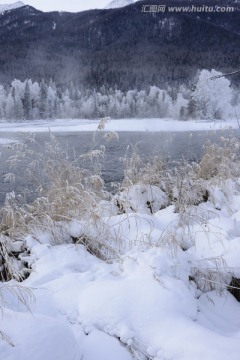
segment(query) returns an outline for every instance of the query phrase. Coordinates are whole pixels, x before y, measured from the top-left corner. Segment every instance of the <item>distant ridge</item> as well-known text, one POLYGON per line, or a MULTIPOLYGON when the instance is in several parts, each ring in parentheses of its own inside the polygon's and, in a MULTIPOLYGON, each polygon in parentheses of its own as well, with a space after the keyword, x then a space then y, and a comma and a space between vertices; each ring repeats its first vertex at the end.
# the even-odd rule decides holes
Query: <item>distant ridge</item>
POLYGON ((127 6, 131 4, 133 4, 136 2, 133 0, 113 0, 104 8, 107 9, 119 8, 127 6))
POLYGON ((22 1, 18 1, 12 4, 3 4, 1 5, 0 3, 0 13, 5 13, 3 12, 18 8, 25 6, 25 5, 22 1))
MULTIPOLYGON (((59 12, 43 12, 28 5, 0 13, 0 83, 7 86, 15 79, 23 80, 28 78, 39 82, 43 79, 51 79, 60 86, 71 83, 80 84, 84 88, 93 88, 98 89, 102 87, 124 90, 135 89, 147 89, 149 85, 155 85, 161 88, 172 86, 178 86, 192 82, 198 70, 203 68, 209 70, 213 68, 218 71, 230 73, 236 71, 239 67, 240 29, 239 17, 240 13, 240 6, 233 0, 217 0, 220 6, 232 5, 235 11, 228 12, 174 13, 167 12, 154 14, 142 13, 143 4, 152 4, 152 0, 142 0, 124 7, 107 10, 102 9, 85 11, 77 13, 59 12)), ((167 0, 170 6, 189 6, 189 0, 167 0)), ((232 82, 239 85, 239 76, 232 77, 232 82)), ((194 5, 202 6, 202 0, 194 0, 194 5)), ((162 5, 162 0, 154 0, 153 4, 162 5)), ((208 0, 208 4, 216 5, 216 0, 208 0)))

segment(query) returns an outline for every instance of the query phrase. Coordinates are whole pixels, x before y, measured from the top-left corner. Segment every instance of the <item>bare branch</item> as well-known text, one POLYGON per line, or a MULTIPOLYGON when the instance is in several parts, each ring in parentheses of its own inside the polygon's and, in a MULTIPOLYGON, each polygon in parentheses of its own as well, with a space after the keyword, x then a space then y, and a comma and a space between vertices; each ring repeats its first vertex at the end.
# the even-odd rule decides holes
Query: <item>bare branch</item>
POLYGON ((238 73, 240 73, 240 70, 239 70, 232 72, 219 75, 214 76, 209 79, 212 80, 222 77, 230 75, 234 75, 238 73))

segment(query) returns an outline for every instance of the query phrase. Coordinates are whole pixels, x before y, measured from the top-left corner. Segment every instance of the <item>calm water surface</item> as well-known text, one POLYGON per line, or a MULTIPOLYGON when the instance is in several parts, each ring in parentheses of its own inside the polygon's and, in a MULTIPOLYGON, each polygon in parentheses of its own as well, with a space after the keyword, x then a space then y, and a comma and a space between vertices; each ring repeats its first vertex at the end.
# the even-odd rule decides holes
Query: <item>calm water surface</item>
MULTIPOLYGON (((68 148, 69 159, 74 159, 80 155, 89 151, 94 148, 98 149, 101 144, 106 145, 106 154, 105 159, 102 165, 102 174, 106 184, 114 181, 118 182, 122 180, 123 176, 123 165, 119 158, 126 156, 126 152, 131 155, 131 145, 136 145, 139 153, 143 158, 162 153, 170 166, 172 161, 184 158, 190 161, 198 161, 202 155, 204 143, 205 145, 208 139, 212 142, 219 142, 220 137, 233 135, 233 131, 226 131, 182 132, 154 132, 119 132, 119 141, 114 140, 106 143, 102 138, 104 133, 97 133, 96 140, 98 142, 97 146, 93 145, 93 132, 78 132, 54 133, 63 148, 68 148)), ((14 190, 18 194, 26 185, 23 175, 25 167, 28 165, 23 163, 17 172, 17 179, 15 183, 4 183, 3 177, 9 170, 6 160, 13 154, 10 147, 0 145, 0 151, 1 155, 0 160, 1 167, 0 180, 0 207, 4 202, 6 193, 14 190)), ((26 140, 26 135, 15 133, 5 133, 0 137, 13 138, 18 139, 22 141, 26 141, 30 149, 34 150, 36 159, 42 151, 45 143, 49 141, 49 134, 43 133, 36 134, 36 143, 32 144, 29 140, 26 140)), ((235 130, 234 136, 239 136, 235 130)), ((32 184, 27 184, 28 189, 32 184)))

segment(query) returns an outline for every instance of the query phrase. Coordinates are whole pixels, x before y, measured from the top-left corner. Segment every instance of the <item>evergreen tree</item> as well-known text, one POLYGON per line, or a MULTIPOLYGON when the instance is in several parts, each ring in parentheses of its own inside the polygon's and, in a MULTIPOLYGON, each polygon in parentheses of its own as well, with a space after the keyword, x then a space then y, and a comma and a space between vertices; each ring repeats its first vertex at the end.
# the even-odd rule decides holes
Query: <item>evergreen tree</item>
POLYGON ((197 113, 197 108, 195 100, 191 97, 188 104, 187 111, 187 117, 190 119, 195 119, 197 114, 196 111, 197 113))
POLYGON ((26 120, 30 120, 31 119, 32 111, 32 107, 30 91, 29 83, 28 79, 25 84, 25 88, 23 101, 23 105, 24 117, 26 120))
POLYGON ((40 84, 40 92, 39 109, 39 114, 41 119, 46 119, 48 115, 47 112, 48 105, 47 102, 47 85, 46 85, 44 80, 42 80, 40 84))

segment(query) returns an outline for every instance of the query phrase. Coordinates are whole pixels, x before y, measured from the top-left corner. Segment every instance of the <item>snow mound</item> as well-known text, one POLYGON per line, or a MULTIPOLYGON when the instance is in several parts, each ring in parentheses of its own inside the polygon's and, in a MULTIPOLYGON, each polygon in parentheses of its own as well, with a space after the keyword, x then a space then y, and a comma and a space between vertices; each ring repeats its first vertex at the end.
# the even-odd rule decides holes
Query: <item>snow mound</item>
POLYGON ((120 212, 129 213, 134 212, 150 214, 155 213, 160 210, 166 207, 168 203, 168 198, 166 194, 162 190, 155 186, 142 184, 138 184, 129 187, 120 193, 115 196, 115 204, 119 207, 120 212))
POLYGON ((1 321, 1 330, 7 336, 10 332, 11 336, 10 339, 11 345, 6 341, 1 341, 0 348, 2 359, 15 360, 15 359, 22 360, 28 359, 41 360, 51 360, 55 358, 61 360, 79 360, 79 354, 78 345, 75 339, 74 335, 66 322, 49 317, 37 314, 33 315, 30 313, 15 312, 6 310, 3 318, 1 321), (11 326, 14 322, 15 326, 11 326))
POLYGON ((52 359, 56 357, 61 360, 74 360, 83 358, 87 360, 111 359, 122 360, 141 359, 143 354, 153 359, 192 360, 211 359, 228 360, 238 360, 240 348, 239 341, 239 328, 240 324, 239 303, 226 291, 221 298, 214 290, 200 296, 195 284, 189 281, 191 265, 189 253, 179 250, 174 255, 161 248, 153 248, 143 252, 133 251, 122 257, 120 266, 116 263, 109 264, 101 261, 87 252, 83 246, 65 245, 52 247, 36 244, 31 250, 35 261, 34 270, 24 285, 32 289, 36 303, 30 307, 34 316, 16 304, 11 306, 11 299, 7 297, 7 303, 0 329, 15 346, 11 347, 6 341, 0 341, 0 352, 8 359, 52 359))
POLYGON ((15 9, 25 6, 25 4, 23 3, 24 2, 18 1, 12 4, 0 4, 0 13, 4 13, 5 11, 9 11, 15 9))

